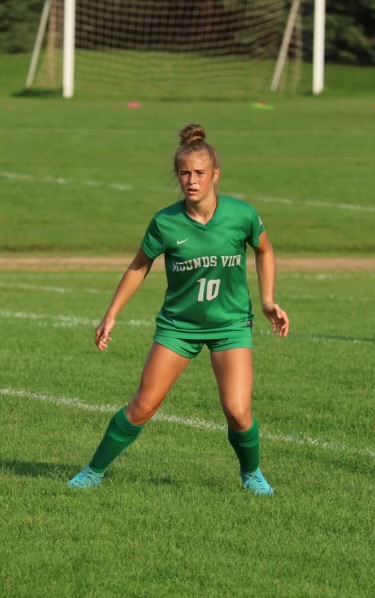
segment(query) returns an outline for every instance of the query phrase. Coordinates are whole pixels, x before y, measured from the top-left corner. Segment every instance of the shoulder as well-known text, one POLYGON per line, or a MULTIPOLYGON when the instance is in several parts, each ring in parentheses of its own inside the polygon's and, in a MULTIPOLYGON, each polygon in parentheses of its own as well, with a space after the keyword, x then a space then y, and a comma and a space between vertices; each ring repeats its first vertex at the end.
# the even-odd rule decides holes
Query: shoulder
POLYGON ((244 232, 246 239, 250 239, 250 244, 254 247, 258 245, 259 241, 259 236, 265 229, 264 225, 256 209, 252 205, 245 201, 228 196, 220 196, 222 201, 224 220, 233 227, 244 232))
POLYGON ((174 216, 181 214, 181 201, 178 201, 173 204, 163 208, 154 214, 154 218, 157 222, 161 222, 174 216))
POLYGON ((220 199, 222 202, 224 208, 233 213, 237 214, 242 217, 252 218, 253 217, 258 217, 258 213, 255 207, 246 201, 229 196, 220 194, 220 199))

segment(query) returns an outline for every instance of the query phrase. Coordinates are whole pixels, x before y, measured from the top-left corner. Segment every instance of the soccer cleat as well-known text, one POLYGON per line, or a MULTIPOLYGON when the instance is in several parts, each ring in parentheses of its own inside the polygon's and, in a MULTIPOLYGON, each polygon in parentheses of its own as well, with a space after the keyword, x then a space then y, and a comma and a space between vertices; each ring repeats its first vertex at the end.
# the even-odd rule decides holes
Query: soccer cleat
POLYGON ((99 486, 105 473, 98 473, 94 471, 89 465, 86 465, 79 473, 68 482, 68 486, 71 488, 85 489, 99 486))
POLYGON ((243 488, 251 491, 255 495, 273 495, 274 491, 262 474, 259 468, 255 472, 251 473, 247 473, 241 474, 243 484, 243 488))

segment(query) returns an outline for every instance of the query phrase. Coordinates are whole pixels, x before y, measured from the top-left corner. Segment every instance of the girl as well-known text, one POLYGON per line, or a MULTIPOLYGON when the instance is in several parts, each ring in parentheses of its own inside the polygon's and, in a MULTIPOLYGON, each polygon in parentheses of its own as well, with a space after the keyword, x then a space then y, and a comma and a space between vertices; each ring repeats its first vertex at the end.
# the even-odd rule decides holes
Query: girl
POLYGON ((217 381, 221 404, 228 424, 228 438, 239 460, 242 487, 257 495, 271 495, 274 491, 259 469, 259 433, 256 419, 252 415, 251 402, 253 377, 252 362, 252 307, 246 280, 246 249, 249 244, 254 250, 262 309, 265 316, 270 320, 273 330, 283 337, 287 336, 289 328, 288 316, 274 301, 275 262, 272 247, 262 222, 254 208, 246 203, 217 193, 220 170, 216 150, 205 141, 205 132, 200 125, 188 124, 180 133, 181 140, 174 159, 174 166, 184 199, 156 213, 147 230, 139 250, 122 278, 107 312, 96 330, 96 345, 101 352, 107 348, 118 314, 144 281, 156 257, 164 253, 168 287, 163 305, 156 319, 156 331, 137 391, 128 404, 114 415, 103 438, 91 460, 68 484, 72 488, 86 488, 98 486, 102 481, 105 470, 116 457, 137 438, 144 426, 157 411, 171 387, 195 356, 207 345, 210 352, 212 368, 217 381))

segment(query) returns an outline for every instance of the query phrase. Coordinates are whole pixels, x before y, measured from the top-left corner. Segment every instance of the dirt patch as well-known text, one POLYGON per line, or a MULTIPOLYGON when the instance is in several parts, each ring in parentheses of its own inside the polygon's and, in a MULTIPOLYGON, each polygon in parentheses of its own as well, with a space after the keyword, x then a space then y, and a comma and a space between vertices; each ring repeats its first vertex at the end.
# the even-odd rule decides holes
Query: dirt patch
MULTIPOLYGON (((132 258, 128 256, 120 257, 0 257, 0 270, 5 271, 117 271, 122 271, 128 266, 132 258)), ((324 272, 347 271, 375 271, 375 258, 277 258, 277 271, 324 272)), ((152 269, 160 271, 164 268, 164 262, 162 258, 157 258, 152 269)), ((248 264, 249 269, 254 269, 254 260, 249 258, 248 264)))
POLYGON ((320 271, 324 272, 347 271, 375 271, 375 258, 280 258, 276 260, 277 262, 277 267, 278 271, 320 271))

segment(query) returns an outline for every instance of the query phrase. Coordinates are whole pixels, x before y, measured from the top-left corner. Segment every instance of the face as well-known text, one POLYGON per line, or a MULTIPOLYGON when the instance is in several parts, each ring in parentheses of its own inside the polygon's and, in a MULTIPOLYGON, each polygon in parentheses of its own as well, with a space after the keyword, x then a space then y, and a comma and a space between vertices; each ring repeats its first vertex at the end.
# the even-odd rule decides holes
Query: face
POLYGON ((180 160, 178 171, 178 177, 180 185, 186 199, 195 203, 210 197, 215 197, 215 191, 214 186, 218 179, 220 173, 219 169, 213 169, 211 160, 209 156, 206 152, 194 152, 187 155, 180 160))

